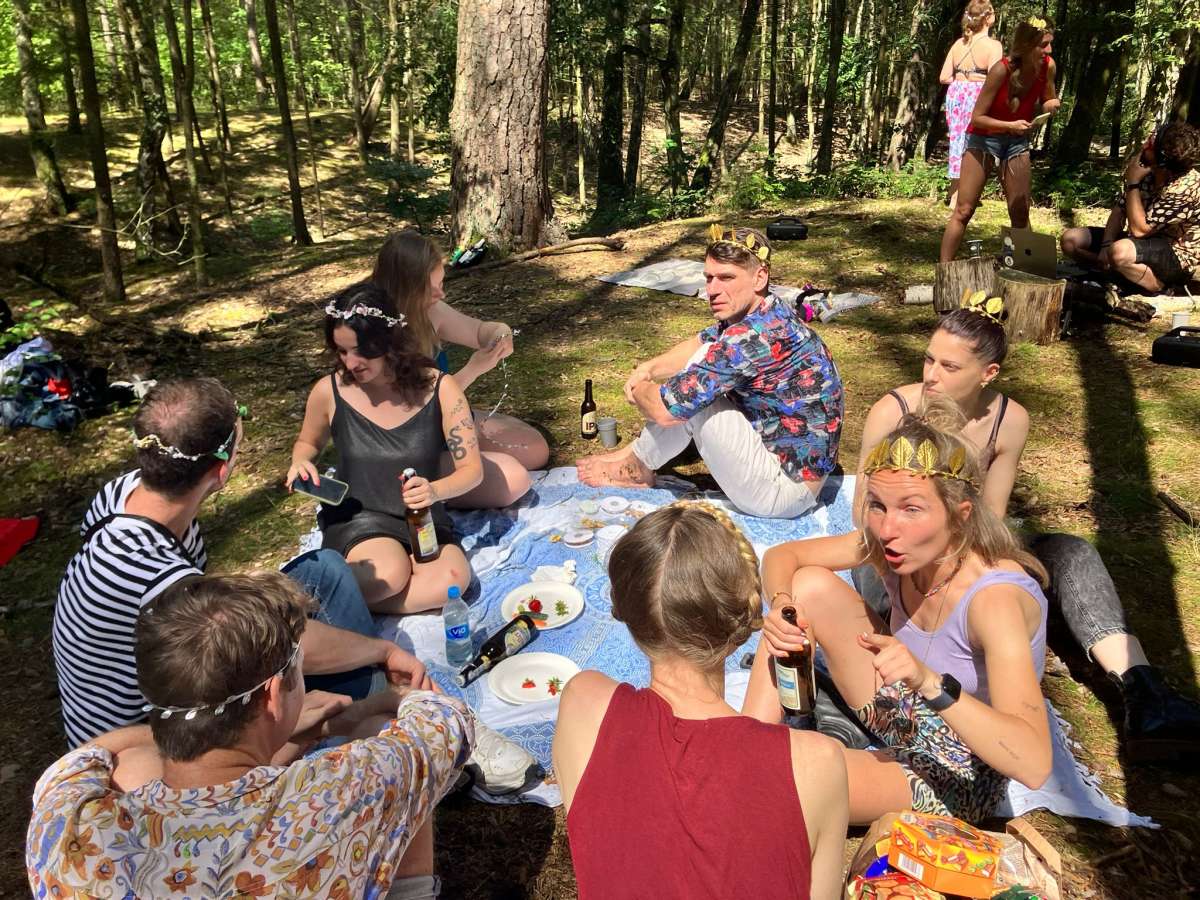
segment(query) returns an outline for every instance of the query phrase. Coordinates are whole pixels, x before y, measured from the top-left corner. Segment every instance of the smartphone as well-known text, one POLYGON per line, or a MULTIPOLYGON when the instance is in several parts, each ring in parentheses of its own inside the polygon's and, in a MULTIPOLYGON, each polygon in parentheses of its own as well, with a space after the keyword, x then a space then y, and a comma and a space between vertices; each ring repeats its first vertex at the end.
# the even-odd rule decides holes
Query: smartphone
POLYGON ((1049 121, 1053 114, 1050 112, 1045 112, 1036 116, 1031 123, 1031 128, 1035 128, 1049 121))
POLYGON ((349 485, 345 482, 326 476, 321 476, 319 484, 315 484, 310 480, 299 477, 293 480, 290 486, 293 490, 310 496, 325 504, 332 505, 338 505, 343 501, 348 491, 349 485))

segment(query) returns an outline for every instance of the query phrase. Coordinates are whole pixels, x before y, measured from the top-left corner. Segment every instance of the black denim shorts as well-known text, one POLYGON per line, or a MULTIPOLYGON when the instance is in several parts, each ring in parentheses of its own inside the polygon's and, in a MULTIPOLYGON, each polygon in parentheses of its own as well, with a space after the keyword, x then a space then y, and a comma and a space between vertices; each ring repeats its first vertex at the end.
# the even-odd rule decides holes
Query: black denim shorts
MULTIPOLYGON (((1134 238, 1124 234, 1121 239, 1131 240, 1135 248, 1135 261, 1149 267, 1164 285, 1171 286, 1186 284, 1191 278, 1191 272, 1184 269, 1174 251, 1171 240, 1167 237, 1155 236, 1143 238, 1134 238)), ((1098 254, 1102 248, 1104 228, 1092 226, 1088 228, 1090 238, 1089 251, 1098 254)))

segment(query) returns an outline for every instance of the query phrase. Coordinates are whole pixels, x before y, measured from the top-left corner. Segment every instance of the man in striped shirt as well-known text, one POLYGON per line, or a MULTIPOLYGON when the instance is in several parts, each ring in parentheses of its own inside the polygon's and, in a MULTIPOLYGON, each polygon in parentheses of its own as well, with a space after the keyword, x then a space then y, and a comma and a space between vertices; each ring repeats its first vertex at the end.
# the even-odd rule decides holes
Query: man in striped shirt
MULTIPOLYGON (((145 720, 144 699, 138 686, 134 652, 134 629, 140 609, 173 584, 204 572, 208 559, 195 517, 204 500, 224 487, 232 472, 242 435, 239 407, 230 393, 214 378, 199 378, 160 384, 147 396, 133 423, 139 468, 115 479, 102 487, 83 518, 83 545, 69 564, 60 587, 53 626, 53 642, 66 733, 72 748, 115 728, 145 720)), ((305 686, 363 698, 384 674, 390 681, 428 690, 431 684, 423 666, 411 653, 375 636, 374 623, 348 565, 339 554, 324 550, 299 556, 284 571, 315 597, 316 612, 303 635, 305 686)))

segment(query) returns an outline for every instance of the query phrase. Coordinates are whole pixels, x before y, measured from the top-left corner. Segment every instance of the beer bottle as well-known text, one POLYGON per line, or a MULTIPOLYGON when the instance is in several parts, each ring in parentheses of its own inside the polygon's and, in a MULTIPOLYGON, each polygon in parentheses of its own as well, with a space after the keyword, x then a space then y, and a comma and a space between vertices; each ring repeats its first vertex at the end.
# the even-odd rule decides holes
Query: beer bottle
POLYGON ((581 422, 581 436, 585 439, 591 440, 597 437, 596 405, 593 399, 592 379, 585 379, 585 396, 580 408, 581 422))
MULTIPOLYGON (((812 645, 810 641, 804 650, 791 652, 785 657, 774 657, 777 687, 781 706, 790 716, 803 717, 812 716, 815 708, 815 677, 812 645)), ((795 608, 791 606, 784 606, 781 611, 784 620, 794 626, 798 625, 795 608)))
MULTIPOLYGON (((431 562, 439 556, 439 545, 432 514, 432 507, 416 510, 406 507, 405 516, 409 530, 410 550, 417 563, 431 562)), ((405 468, 402 473, 402 478, 405 483, 417 474, 413 468, 405 468)))
POLYGON ((537 627, 532 618, 525 614, 519 614, 499 631, 485 640, 475 658, 454 677, 456 683, 462 687, 487 672, 503 659, 518 652, 530 643, 537 632, 537 627))

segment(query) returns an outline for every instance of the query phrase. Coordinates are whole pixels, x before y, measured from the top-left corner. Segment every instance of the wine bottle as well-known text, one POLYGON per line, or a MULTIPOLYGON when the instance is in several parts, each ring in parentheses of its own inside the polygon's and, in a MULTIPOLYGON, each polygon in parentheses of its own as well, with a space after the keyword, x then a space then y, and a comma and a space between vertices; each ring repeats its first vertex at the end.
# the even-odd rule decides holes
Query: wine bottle
POLYGON ((485 640, 475 658, 453 677, 460 688, 487 672, 503 659, 520 651, 532 641, 537 632, 537 626, 527 614, 519 614, 499 631, 485 640))
MULTIPOLYGON (((416 510, 406 507, 405 516, 408 525, 410 542, 410 551, 417 563, 431 562, 438 557, 440 548, 432 515, 432 507, 416 510)), ((405 483, 417 474, 413 468, 405 468, 402 473, 402 478, 405 483)))
POLYGON ((591 440, 597 438, 597 417, 596 412, 597 408, 593 398, 592 379, 585 379, 585 396, 580 408, 581 422, 580 429, 583 439, 591 440))
MULTIPOLYGON (((774 659, 777 687, 781 706, 790 716, 805 717, 813 715, 815 705, 815 677, 812 645, 810 641, 804 650, 790 652, 786 657, 778 657, 774 659)), ((787 605, 781 611, 784 620, 794 626, 798 624, 795 608, 787 605)))

